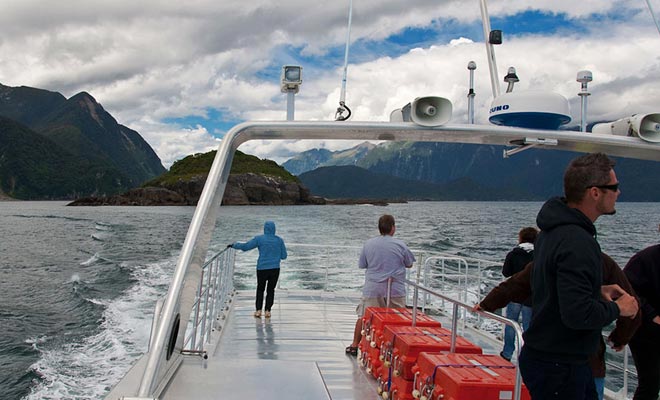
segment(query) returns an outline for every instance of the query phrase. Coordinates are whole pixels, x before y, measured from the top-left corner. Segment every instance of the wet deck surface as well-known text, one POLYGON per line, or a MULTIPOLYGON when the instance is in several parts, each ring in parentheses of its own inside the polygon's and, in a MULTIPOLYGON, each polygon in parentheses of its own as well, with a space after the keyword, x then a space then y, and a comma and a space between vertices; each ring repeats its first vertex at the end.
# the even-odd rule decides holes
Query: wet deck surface
POLYGON ((359 299, 336 295, 327 296, 317 292, 298 292, 281 290, 276 293, 276 299, 270 319, 253 317, 254 307, 254 295, 252 291, 238 293, 233 303, 233 311, 225 324, 219 344, 206 362, 197 356, 186 359, 161 399, 254 399, 258 398, 281 399, 379 399, 374 380, 366 376, 365 372, 357 366, 356 358, 345 355, 344 348, 351 343, 356 316, 354 310, 359 299))

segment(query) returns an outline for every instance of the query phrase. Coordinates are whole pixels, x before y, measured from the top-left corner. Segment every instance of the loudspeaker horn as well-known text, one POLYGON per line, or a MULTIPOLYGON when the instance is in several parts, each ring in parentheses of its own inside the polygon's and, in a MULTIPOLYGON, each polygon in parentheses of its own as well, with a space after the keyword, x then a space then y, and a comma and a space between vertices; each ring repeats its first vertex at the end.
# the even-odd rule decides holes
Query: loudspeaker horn
POLYGON ((625 136, 636 136, 648 142, 655 143, 660 143, 660 113, 652 113, 648 114, 636 114, 630 117, 626 117, 612 122, 597 124, 592 128, 592 133, 607 134, 611 134, 625 136))
POLYGON ((412 122, 424 126, 437 126, 445 124, 451 119, 452 111, 452 103, 447 99, 440 97, 429 96, 417 98, 411 103, 407 103, 404 107, 392 111, 389 118, 391 122, 412 122))
POLYGON ((631 126, 633 131, 642 139, 648 142, 656 143, 660 143, 660 113, 651 113, 649 114, 640 114, 634 115, 631 119, 631 126))
POLYGON ((451 120, 452 112, 452 105, 451 101, 445 98, 432 96, 421 97, 414 100, 411 105, 410 114, 410 119, 416 124, 424 126, 437 126, 445 124, 451 120))

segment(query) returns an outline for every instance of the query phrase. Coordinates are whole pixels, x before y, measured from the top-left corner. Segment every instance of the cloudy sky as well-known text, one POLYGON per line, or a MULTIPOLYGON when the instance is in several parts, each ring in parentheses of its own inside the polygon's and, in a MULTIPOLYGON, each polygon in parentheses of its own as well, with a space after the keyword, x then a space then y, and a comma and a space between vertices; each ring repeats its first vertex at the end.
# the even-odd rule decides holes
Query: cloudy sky
MULTIPOLYGON (((343 68, 349 1, 323 2, 296 0, 261 1, 191 0, 184 2, 148 0, 2 0, 0 19, 0 83, 11 86, 32 86, 63 93, 67 98, 85 90, 97 99, 119 122, 141 133, 166 165, 189 154, 214 149, 226 131, 239 122, 250 120, 285 120, 287 97, 278 90, 282 64, 303 65, 303 84, 296 98, 296 120, 333 120, 339 100, 343 68)), ((555 91, 570 99, 574 123, 579 124, 579 84, 575 81, 578 70, 591 69, 595 80, 590 85, 589 120, 616 119, 634 113, 660 111, 660 37, 646 0, 490 0, 489 7, 492 28, 504 31, 504 44, 495 48, 500 82, 508 66, 515 66, 520 78, 517 89, 537 88, 555 91)), ((387 121, 390 111, 422 95, 437 95, 449 98, 454 103, 453 123, 463 123, 467 117, 468 61, 476 61, 476 120, 485 124, 492 96, 478 0, 354 0, 346 99, 356 121, 387 121)), ((349 146, 344 142, 271 142, 249 142, 240 147, 243 151, 282 162, 298 151, 321 146, 334 150, 349 146)), ((660 12, 660 0, 649 0, 652 8, 660 12)))

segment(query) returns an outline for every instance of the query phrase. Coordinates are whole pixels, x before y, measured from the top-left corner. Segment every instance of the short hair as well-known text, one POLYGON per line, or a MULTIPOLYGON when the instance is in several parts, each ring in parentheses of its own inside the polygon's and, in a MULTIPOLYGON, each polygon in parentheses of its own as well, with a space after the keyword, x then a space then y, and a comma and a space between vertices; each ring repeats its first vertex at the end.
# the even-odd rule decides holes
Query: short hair
POLYGON ((533 227, 524 227, 526 228, 522 228, 519 232, 519 237, 520 243, 534 243, 538 234, 538 232, 537 228, 533 227))
POLYGON ((571 161, 564 174, 564 194, 568 202, 578 202, 582 201, 586 193, 586 189, 593 186, 604 185, 608 183, 610 172, 615 165, 615 161, 611 159, 606 155, 602 153, 591 153, 577 158, 571 161))
POLYGON ((394 226, 395 225, 395 221, 393 216, 392 215, 384 214, 379 218, 378 223, 379 232, 383 235, 389 234, 394 226))

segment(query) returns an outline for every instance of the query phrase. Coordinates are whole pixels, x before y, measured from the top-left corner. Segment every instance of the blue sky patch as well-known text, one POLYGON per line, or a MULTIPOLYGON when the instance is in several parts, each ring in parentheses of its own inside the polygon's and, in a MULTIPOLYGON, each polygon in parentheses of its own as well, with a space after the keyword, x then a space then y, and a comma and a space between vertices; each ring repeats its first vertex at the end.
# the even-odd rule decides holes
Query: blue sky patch
POLYGON ((206 109, 207 117, 196 115, 192 115, 184 117, 174 118, 168 118, 163 120, 164 123, 178 126, 185 129, 194 129, 198 126, 202 126, 213 136, 219 138, 223 137, 225 132, 242 121, 229 118, 221 111, 216 109, 210 108, 206 109))

